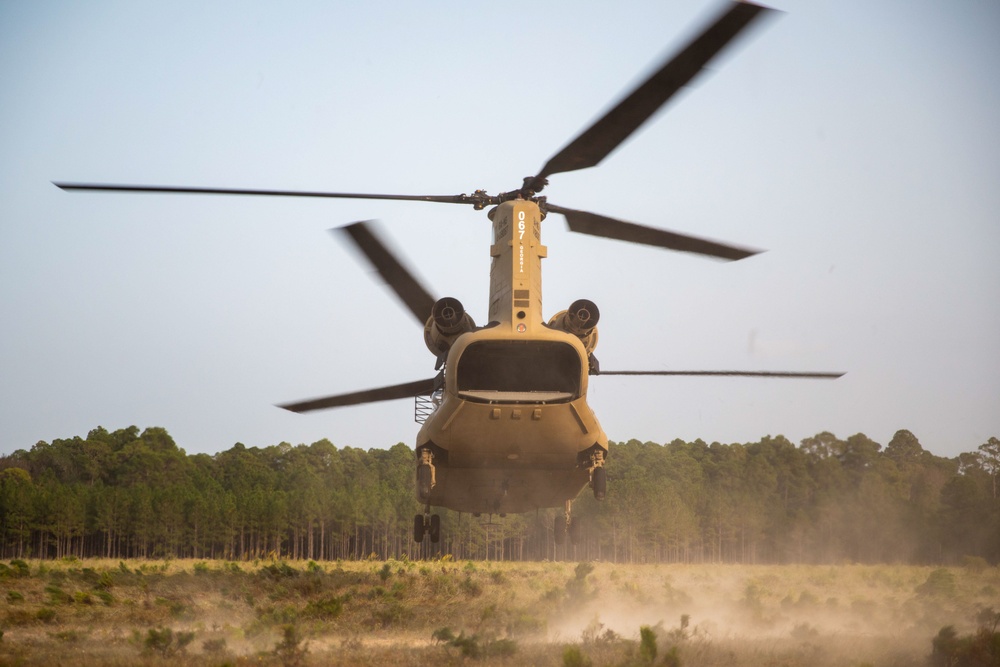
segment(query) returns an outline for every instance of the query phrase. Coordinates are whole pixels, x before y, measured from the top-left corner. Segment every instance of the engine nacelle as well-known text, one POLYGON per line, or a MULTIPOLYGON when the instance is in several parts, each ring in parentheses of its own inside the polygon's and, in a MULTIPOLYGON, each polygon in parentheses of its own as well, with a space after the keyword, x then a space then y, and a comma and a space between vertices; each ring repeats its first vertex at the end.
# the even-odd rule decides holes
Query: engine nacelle
POLYGON ((440 358, 446 354, 456 339, 463 334, 475 330, 475 323, 467 313, 459 300, 451 297, 444 297, 435 302, 432 312, 425 325, 424 332, 425 344, 430 351, 440 358))
POLYGON ((585 299, 580 299, 573 302, 568 310, 562 311, 553 316, 549 321, 548 326, 576 335, 580 339, 589 355, 593 352, 598 341, 598 334, 596 326, 600 316, 599 309, 592 301, 585 299))

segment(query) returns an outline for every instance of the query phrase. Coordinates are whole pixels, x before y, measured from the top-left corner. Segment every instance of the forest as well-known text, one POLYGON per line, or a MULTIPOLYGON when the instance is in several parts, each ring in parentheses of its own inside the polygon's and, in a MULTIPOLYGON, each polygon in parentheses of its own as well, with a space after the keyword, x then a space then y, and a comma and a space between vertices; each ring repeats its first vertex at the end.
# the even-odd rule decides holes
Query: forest
POLYGON ((320 560, 450 556, 460 559, 513 560, 597 560, 619 563, 864 563, 949 564, 1000 561, 1000 441, 995 437, 956 458, 943 458, 924 450, 914 433, 900 429, 885 447, 860 433, 843 440, 825 431, 796 445, 780 435, 742 444, 673 441, 665 444, 632 440, 610 444, 607 499, 599 503, 585 490, 574 504, 574 518, 582 523, 579 543, 556 546, 551 533, 556 510, 499 518, 442 512, 442 542, 414 544, 411 537, 413 515, 421 510, 413 494, 414 452, 402 442, 386 449, 339 448, 326 439, 310 444, 247 447, 239 443, 216 454, 186 454, 163 427, 129 427, 111 431, 99 426, 83 437, 53 440, 0 457, 0 558, 177 558, 249 560, 267 557, 320 560))

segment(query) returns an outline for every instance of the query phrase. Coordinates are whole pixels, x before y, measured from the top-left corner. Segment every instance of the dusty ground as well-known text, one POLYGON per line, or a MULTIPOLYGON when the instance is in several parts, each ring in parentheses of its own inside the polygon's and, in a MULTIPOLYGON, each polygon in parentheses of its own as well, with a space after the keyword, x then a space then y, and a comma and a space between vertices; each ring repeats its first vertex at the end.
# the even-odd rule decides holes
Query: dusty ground
POLYGON ((640 627, 649 627, 656 636, 654 664, 750 666, 777 665, 926 665, 934 636, 946 625, 963 634, 974 632, 984 609, 1000 608, 1000 569, 981 565, 960 568, 892 566, 835 566, 621 565, 598 563, 345 562, 341 563, 272 562, 240 563, 191 561, 33 561, 9 563, 0 568, 0 665, 178 665, 454 665, 637 665, 650 664, 650 648, 640 642, 640 627))

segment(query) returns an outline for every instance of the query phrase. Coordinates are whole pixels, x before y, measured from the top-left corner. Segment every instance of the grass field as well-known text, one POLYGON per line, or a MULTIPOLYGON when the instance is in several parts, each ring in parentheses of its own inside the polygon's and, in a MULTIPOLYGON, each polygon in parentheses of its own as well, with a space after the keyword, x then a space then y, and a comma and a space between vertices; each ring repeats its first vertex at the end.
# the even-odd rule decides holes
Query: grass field
POLYGON ((996 619, 1000 601, 1000 568, 972 561, 966 567, 858 566, 620 565, 605 563, 496 563, 439 561, 291 562, 273 560, 253 562, 63 560, 59 561, 12 561, 0 566, 0 665, 461 665, 583 665, 870 666, 929 664, 933 639, 948 625, 961 637, 996 619))

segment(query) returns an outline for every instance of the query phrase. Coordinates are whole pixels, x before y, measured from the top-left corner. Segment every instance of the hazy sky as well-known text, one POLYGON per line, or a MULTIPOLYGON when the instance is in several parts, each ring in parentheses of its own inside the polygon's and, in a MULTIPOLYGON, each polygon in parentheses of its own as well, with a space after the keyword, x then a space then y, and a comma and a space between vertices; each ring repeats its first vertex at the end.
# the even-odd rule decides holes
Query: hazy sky
MULTIPOLYGON (((511 190, 720 10, 716 1, 623 1, 593 9, 581 2, 130 2, 3 2, 0 6, 0 454, 103 427, 164 426, 189 453, 330 439, 336 446, 383 447, 415 439, 412 401, 297 415, 278 409, 276 403, 431 377, 434 360, 423 346, 421 331, 366 266, 326 230, 360 219, 377 218, 435 294, 457 296, 481 324, 487 307, 490 223, 470 207, 409 203, 233 197, 65 193, 52 180, 426 194, 511 190)), ((602 377, 592 379, 590 399, 610 439, 746 442, 781 433, 794 442, 828 429, 843 438, 861 431, 885 446, 897 429, 909 429, 935 454, 953 456, 1000 435, 1000 5, 994 0, 779 1, 782 13, 759 26, 598 168, 554 176, 546 193, 553 203, 768 251, 734 264, 571 234, 554 214, 543 227, 546 315, 586 296, 602 309, 598 355, 604 369, 837 370, 849 373, 838 381, 602 377)))

